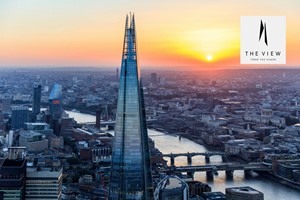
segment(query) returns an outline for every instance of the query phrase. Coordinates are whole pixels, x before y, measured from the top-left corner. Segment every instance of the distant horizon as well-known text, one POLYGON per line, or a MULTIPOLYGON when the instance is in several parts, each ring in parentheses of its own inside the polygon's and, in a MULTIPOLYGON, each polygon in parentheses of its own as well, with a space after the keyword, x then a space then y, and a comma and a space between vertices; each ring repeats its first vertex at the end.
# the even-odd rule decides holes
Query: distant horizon
MULTIPOLYGON (((107 66, 103 67, 91 66, 43 66, 42 68, 39 66, 16 66, 12 67, 0 67, 0 71, 8 71, 21 70, 28 71, 32 70, 39 71, 64 71, 62 70, 69 71, 75 70, 86 71, 94 71, 92 70, 99 71, 115 71, 118 67, 120 71, 120 66, 107 66)), ((261 67, 249 67, 238 68, 234 67, 230 68, 224 68, 202 69, 189 69, 188 67, 184 66, 178 66, 174 68, 170 67, 142 67, 144 66, 140 67, 142 71, 182 71, 186 72, 207 71, 231 70, 300 70, 300 66, 280 66, 276 67, 272 66, 268 67, 267 66, 261 67)))

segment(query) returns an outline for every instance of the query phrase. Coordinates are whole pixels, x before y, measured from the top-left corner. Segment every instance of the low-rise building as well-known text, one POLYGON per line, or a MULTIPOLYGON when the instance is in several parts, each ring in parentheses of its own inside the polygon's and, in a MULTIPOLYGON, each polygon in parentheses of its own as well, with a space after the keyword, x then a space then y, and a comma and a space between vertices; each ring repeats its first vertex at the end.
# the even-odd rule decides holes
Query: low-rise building
POLYGON ((264 200, 264 196, 262 192, 259 191, 247 186, 248 187, 238 187, 226 188, 226 200, 264 200))
POLYGON ((187 200, 189 196, 188 187, 188 185, 182 180, 176 176, 170 176, 167 176, 159 182, 154 193, 154 199, 157 200, 163 200, 167 199, 178 200, 187 200))
POLYGON ((201 200, 226 200, 226 197, 224 193, 220 192, 205 192, 201 194, 200 193, 201 200))
POLYGON ((201 193, 206 192, 211 192, 211 188, 208 184, 197 181, 188 181, 187 183, 189 187, 189 196, 191 197, 195 196, 199 196, 201 193))
POLYGON ((33 131, 22 131, 20 134, 19 142, 19 146, 23 146, 26 147, 28 152, 42 152, 47 149, 48 149, 48 139, 46 139, 45 135, 43 135, 37 132, 33 131))

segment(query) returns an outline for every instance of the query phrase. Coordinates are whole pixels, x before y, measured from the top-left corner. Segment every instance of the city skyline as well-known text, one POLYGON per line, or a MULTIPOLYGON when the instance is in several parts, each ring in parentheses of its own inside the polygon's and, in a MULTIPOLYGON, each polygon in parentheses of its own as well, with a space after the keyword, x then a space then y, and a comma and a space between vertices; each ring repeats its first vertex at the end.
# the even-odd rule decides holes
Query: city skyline
POLYGON ((184 3, 178 0, 142 2, 137 0, 104 2, 89 0, 2 0, 0 4, 0 72, 0 199, 31 200, 44 199, 63 200, 69 199, 118 200, 212 199, 243 200, 255 198, 257 200, 298 199, 300 194, 300 60, 298 53, 300 29, 298 25, 300 1, 294 0, 281 1, 277 0, 246 0, 241 3, 237 0, 188 1, 184 3), (240 65, 246 63, 257 61, 257 65, 240 65))
POLYGON ((140 65, 149 68, 158 69, 162 67, 168 69, 180 69, 182 65, 189 70, 197 70, 223 68, 254 68, 261 67, 265 68, 274 67, 299 67, 300 61, 297 56, 300 39, 296 37, 300 32, 298 25, 300 2, 294 0, 284 1, 245 1, 241 3, 234 0, 224 2, 216 1, 191 1, 187 2, 175 1, 160 1, 145 2, 129 1, 126 5, 123 1, 99 2, 78 0, 74 1, 46 1, 27 0, 25 1, 4 1, 0 3, 2 33, 0 35, 0 67, 57 67, 72 66, 111 67, 120 66, 119 59, 122 51, 120 47, 122 35, 122 19, 128 11, 134 12, 138 17, 138 31, 141 36, 138 41, 140 56, 140 65), (287 65, 239 65, 239 31, 240 17, 245 15, 276 15, 286 16, 287 31, 287 65))
MULTIPOLYGON (((170 72, 144 72, 142 78, 147 122, 154 188, 169 173, 187 182, 189 189, 189 195, 219 196, 236 195, 247 186, 248 194, 252 194, 251 188, 263 193, 265 200, 282 199, 298 199, 300 192, 299 165, 299 119, 300 69, 286 70, 225 70, 221 73, 170 72), (185 177, 195 177, 193 182, 186 181, 185 177), (236 192, 230 194, 226 191, 233 188, 236 192), (218 173, 213 173, 210 168, 217 169, 218 173)), ((11 152, 10 158, 28 158, 30 164, 40 164, 26 167, 26 182, 22 184, 26 191, 33 191, 32 184, 35 175, 52 173, 44 178, 55 180, 50 193, 43 193, 46 195, 56 193, 55 200, 59 195, 82 198, 85 194, 90 198, 103 199, 107 198, 110 181, 110 162, 112 158, 112 149, 113 133, 119 100, 118 91, 119 86, 115 71, 71 71, 3 70, 0 74, 0 147, 0 154, 4 157, 11 152), (59 120, 51 120, 49 97, 56 82, 62 86, 62 114, 59 120), (37 118, 33 118, 31 109, 34 99, 34 89, 37 85, 41 83, 41 109, 37 118), (26 118, 22 118, 24 126, 23 130, 14 128, 14 107, 27 105, 25 109, 26 118), (27 173, 36 170, 39 165, 46 166, 42 170, 32 174, 27 173), (102 119, 98 125, 96 120, 98 113, 102 119), (52 171, 53 167, 57 166, 56 171, 52 171), (10 146, 16 150, 11 151, 10 146), (58 183, 62 183, 62 188, 58 183)), ((0 198, 10 185, 2 176, 0 198)), ((2 169, 14 166, 10 165, 1 165, 2 169)), ((130 112, 127 119, 133 117, 130 112)), ((180 192, 185 190, 177 190, 176 194, 180 192)), ((37 195, 41 191, 34 191, 37 195)), ((29 193, 25 193, 26 200, 29 193)))

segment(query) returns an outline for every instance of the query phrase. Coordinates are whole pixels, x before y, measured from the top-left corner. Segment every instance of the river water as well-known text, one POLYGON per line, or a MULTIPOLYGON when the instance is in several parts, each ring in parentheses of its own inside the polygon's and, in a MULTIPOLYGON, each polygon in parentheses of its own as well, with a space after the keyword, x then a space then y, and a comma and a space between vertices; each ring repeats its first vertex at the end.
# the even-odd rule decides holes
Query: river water
MULTIPOLYGON (((243 171, 234 171, 234 177, 230 180, 226 179, 226 176, 224 172, 219 172, 218 176, 214 176, 214 180, 207 180, 205 172, 199 172, 195 173, 195 180, 208 183, 212 187, 212 191, 220 191, 225 193, 225 188, 229 187, 240 186, 249 186, 260 191, 264 193, 264 200, 300 200, 300 191, 295 189, 290 188, 281 184, 263 177, 257 175, 251 178, 245 178, 243 171)), ((175 153, 198 152, 205 152, 206 148, 188 139, 182 138, 180 139, 176 136, 167 135, 161 132, 149 129, 148 132, 149 136, 154 140, 156 148, 157 148, 163 153, 175 153)), ((95 121, 95 116, 86 114, 78 113, 67 111, 70 117, 72 117, 78 122, 82 123, 87 122, 91 122, 95 121)), ((186 157, 176 157, 175 160, 175 166, 184 166, 188 165, 186 157)), ((192 165, 198 165, 205 164, 205 160, 203 156, 195 156, 192 161, 192 165)), ((222 160, 220 156, 212 156, 211 159, 211 163, 220 163, 222 160)))

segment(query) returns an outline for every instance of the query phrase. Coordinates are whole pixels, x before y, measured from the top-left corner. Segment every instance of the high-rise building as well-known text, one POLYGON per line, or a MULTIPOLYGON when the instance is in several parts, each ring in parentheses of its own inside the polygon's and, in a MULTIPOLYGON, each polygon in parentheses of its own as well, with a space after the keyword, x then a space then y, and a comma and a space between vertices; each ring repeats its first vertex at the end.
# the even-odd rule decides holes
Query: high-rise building
POLYGON ((137 61, 136 43, 135 20, 133 14, 130 18, 126 17, 124 42, 123 51, 122 63, 120 75, 120 80, 117 107, 115 130, 115 136, 113 146, 112 162, 109 192, 109 199, 112 200, 139 199, 144 200, 149 199, 153 199, 153 190, 151 169, 149 148, 148 145, 148 135, 147 130, 143 94, 140 77, 139 67, 137 61), (130 20, 130 26, 128 23, 130 20))
POLYGON ((49 102, 50 114, 52 115, 52 119, 56 120, 60 119, 62 112, 62 104, 61 99, 62 101, 62 86, 58 84, 54 84, 54 85, 50 94, 49 98, 49 102))
POLYGON ((226 188, 226 200, 260 200, 264 200, 264 196, 263 193, 250 187, 246 186, 247 187, 238 187, 226 188))
POLYGON ((13 139, 14 131, 10 130, 8 136, 7 134, 8 140, 8 147, 11 147, 13 144, 13 139))
POLYGON ((60 120, 60 135, 63 136, 69 136, 73 133, 73 129, 74 125, 73 126, 74 119, 69 117, 62 117, 60 120))
POLYGON ((27 167, 26 184, 26 192, 25 194, 26 200, 61 200, 62 190, 62 168, 60 167, 42 168, 44 167, 27 167))
POLYGON ((22 159, 18 160, 6 159, 0 159, 0 194, 1 200, 25 200, 25 188, 26 168, 26 160, 22 159))
POLYGON ((155 73, 151 73, 151 82, 152 86, 155 86, 156 87, 158 83, 157 76, 157 74, 155 73))
POLYGON ((119 68, 117 68, 116 71, 116 81, 119 81, 119 68))
POLYGON ((171 176, 167 176, 159 182, 156 188, 154 195, 154 199, 157 200, 163 200, 167 199, 178 200, 188 200, 189 198, 189 189, 187 183, 182 180, 178 177, 173 175, 169 175, 171 176))
POLYGON ((33 103, 32 110, 33 114, 36 115, 40 113, 41 103, 41 85, 36 86, 38 87, 34 87, 33 99, 33 103))
POLYGON ((24 124, 27 122, 29 122, 29 111, 27 106, 12 106, 12 117, 11 126, 13 130, 18 129, 25 128, 26 125, 24 124))

